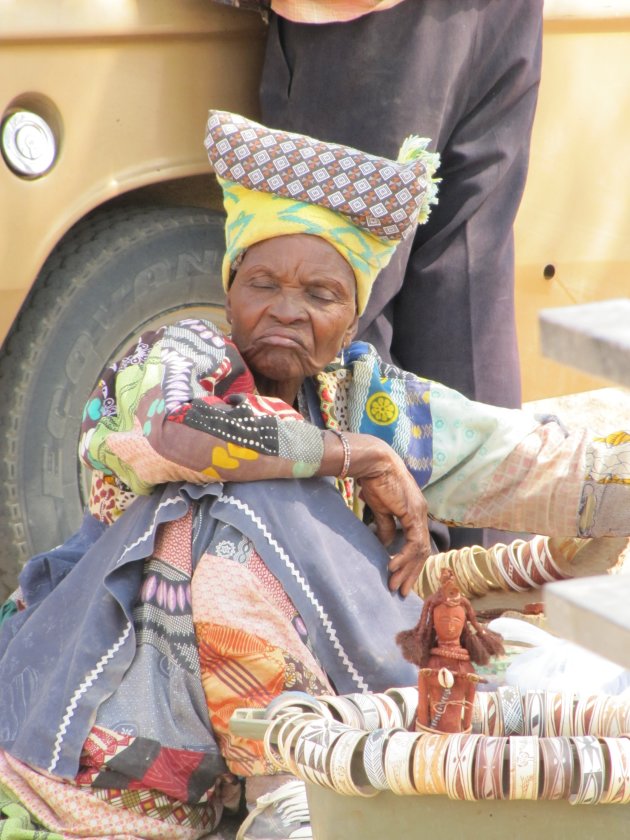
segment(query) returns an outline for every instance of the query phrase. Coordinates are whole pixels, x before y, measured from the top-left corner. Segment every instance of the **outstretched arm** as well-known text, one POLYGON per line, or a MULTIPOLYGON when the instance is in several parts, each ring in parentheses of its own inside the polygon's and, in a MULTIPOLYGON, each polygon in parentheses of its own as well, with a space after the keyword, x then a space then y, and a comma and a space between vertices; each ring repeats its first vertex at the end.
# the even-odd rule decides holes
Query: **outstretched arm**
MULTIPOLYGON (((541 422, 525 411, 506 409, 474 402, 443 385, 420 378, 381 362, 367 344, 362 346, 352 359, 354 378, 370 385, 360 396, 366 407, 354 430, 363 431, 378 422, 380 435, 390 441, 425 494, 431 516, 448 523, 565 536, 624 536, 630 534, 630 432, 622 431, 598 438, 583 427, 568 431, 556 421, 541 422), (372 408, 390 409, 377 416, 372 408)), ((353 417, 357 417, 360 406, 354 406, 353 417)))

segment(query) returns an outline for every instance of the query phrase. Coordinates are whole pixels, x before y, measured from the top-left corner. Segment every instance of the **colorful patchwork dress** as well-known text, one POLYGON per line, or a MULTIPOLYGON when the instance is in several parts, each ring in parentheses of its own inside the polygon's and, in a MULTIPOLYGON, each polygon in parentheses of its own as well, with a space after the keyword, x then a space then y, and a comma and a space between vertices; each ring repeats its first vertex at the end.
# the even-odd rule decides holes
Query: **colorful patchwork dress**
POLYGON ((30 561, 20 578, 27 607, 3 622, 0 640, 0 790, 18 798, 40 824, 62 836, 199 838, 218 824, 223 806, 239 798, 239 777, 272 772, 260 745, 232 735, 227 724, 236 707, 262 707, 283 690, 357 692, 416 683, 415 669, 403 660, 393 638, 418 620, 422 604, 413 594, 405 600, 387 589, 387 553, 361 519, 353 482, 314 478, 323 454, 323 429, 337 428, 379 436, 398 452, 425 493, 432 515, 446 522, 563 535, 627 535, 630 434, 594 440, 584 431, 568 433, 554 421, 542 424, 526 413, 472 403, 449 389, 384 364, 367 344, 357 343, 319 375, 304 383, 298 409, 256 393, 252 376, 233 343, 206 321, 188 320, 145 334, 124 358, 107 368, 85 411, 80 455, 94 472, 90 504, 81 529, 67 543, 30 561))

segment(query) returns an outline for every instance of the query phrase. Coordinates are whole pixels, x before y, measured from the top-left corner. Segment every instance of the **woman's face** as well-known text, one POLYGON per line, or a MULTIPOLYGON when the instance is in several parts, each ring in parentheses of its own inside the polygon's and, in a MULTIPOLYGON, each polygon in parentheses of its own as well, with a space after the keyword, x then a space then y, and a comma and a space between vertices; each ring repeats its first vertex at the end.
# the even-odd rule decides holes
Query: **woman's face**
POLYGON ((257 244, 248 249, 239 267, 227 296, 226 313, 232 328, 232 337, 251 370, 261 378, 277 382, 299 382, 321 370, 353 337, 357 325, 355 277, 351 267, 333 247, 320 237, 303 234, 276 237, 257 244))

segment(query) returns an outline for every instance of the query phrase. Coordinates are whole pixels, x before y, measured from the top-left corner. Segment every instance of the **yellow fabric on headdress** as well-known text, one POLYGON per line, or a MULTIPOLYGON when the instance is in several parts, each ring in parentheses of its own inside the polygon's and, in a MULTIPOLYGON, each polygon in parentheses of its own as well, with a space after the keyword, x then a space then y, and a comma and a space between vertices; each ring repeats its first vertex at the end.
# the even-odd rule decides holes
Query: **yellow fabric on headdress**
POLYGON ((322 206, 293 200, 270 193, 247 189, 234 182, 218 178, 222 187, 227 218, 225 229, 226 235, 226 251, 222 268, 223 284, 226 292, 229 286, 232 264, 241 253, 254 244, 277 236, 293 234, 310 234, 319 236, 328 242, 344 257, 354 270, 357 286, 357 305, 359 315, 365 310, 372 286, 380 270, 387 265, 399 242, 381 239, 358 227, 342 215, 322 206))

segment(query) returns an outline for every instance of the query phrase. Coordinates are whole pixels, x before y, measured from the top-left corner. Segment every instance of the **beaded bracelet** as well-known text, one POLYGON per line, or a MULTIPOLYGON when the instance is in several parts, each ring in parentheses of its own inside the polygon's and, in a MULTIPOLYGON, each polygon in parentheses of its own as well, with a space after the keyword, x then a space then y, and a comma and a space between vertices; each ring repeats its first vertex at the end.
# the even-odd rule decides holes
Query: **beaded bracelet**
POLYGON ((349 442, 345 434, 339 430, 334 428, 328 430, 335 434, 339 439, 343 447, 344 457, 343 465, 341 471, 337 476, 338 479, 342 480, 346 478, 349 472, 351 459, 351 451, 349 442))

